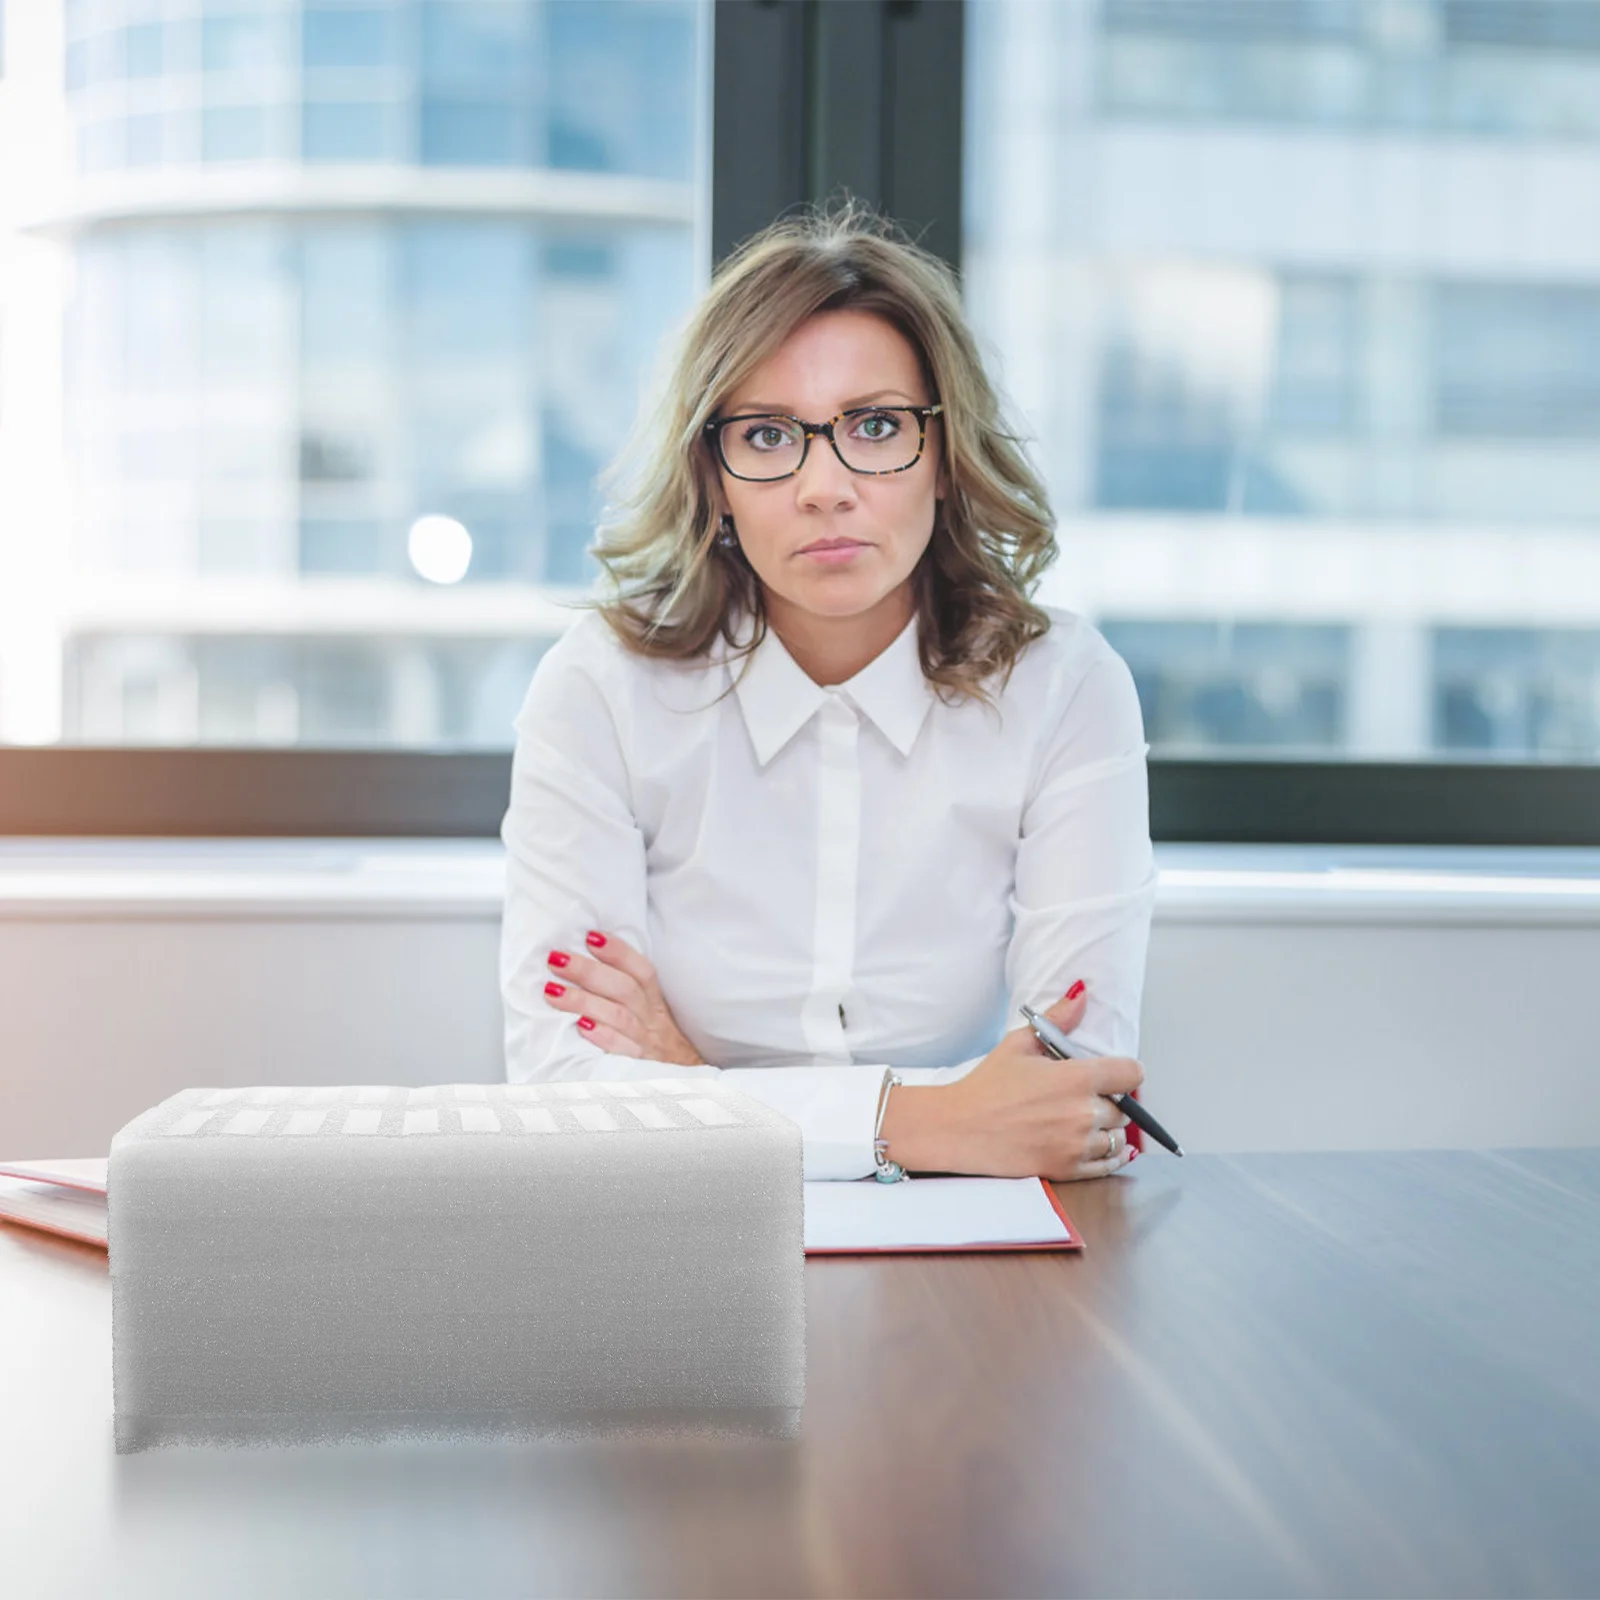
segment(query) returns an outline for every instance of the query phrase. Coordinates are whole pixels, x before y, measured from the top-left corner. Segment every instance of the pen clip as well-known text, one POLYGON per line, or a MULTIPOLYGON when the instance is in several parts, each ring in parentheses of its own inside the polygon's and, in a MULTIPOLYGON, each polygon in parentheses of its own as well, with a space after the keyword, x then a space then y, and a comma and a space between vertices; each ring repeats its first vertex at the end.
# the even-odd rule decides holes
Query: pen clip
POLYGON ((1072 1059, 1056 1040, 1064 1039, 1054 1025, 1028 1005, 1024 1004, 1018 1007, 1037 1039, 1049 1054, 1056 1059, 1072 1059), (1050 1037, 1051 1033, 1056 1036, 1054 1040, 1050 1037))

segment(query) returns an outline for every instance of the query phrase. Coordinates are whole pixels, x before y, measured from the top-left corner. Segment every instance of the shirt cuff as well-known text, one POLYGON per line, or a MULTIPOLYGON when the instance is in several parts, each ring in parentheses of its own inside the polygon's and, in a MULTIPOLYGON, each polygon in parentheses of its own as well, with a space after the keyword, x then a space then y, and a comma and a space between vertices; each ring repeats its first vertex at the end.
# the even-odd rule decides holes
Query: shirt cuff
POLYGON ((885 1066, 848 1064, 772 1067, 726 1068, 720 1073, 723 1080, 799 1124, 803 1138, 803 1176, 806 1181, 854 1180, 876 1175, 872 1136, 885 1066))

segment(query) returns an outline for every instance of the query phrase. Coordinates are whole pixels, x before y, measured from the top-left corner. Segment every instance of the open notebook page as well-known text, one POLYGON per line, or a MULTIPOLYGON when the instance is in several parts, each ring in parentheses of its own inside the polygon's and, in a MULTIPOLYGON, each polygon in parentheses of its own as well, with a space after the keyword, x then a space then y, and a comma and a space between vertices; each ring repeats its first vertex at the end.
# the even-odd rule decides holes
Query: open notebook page
POLYGON ((1081 1247, 1082 1241, 1066 1219, 1047 1186, 1038 1178, 925 1177, 887 1184, 872 1180, 805 1184, 805 1244, 808 1252, 844 1252, 860 1250, 976 1249, 1027 1246, 1081 1247))

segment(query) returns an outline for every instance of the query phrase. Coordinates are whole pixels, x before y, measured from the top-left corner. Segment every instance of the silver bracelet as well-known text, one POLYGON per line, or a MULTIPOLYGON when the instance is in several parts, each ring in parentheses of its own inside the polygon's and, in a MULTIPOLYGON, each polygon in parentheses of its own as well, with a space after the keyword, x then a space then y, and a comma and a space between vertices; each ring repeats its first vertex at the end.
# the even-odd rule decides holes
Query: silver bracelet
POLYGON ((892 1069, 886 1069, 880 1092, 875 1122, 873 1148, 877 1181, 882 1182, 909 1181, 910 1176, 902 1165, 889 1158, 887 1141, 882 1138, 882 1128, 890 1091, 901 1084, 902 1080, 892 1069))

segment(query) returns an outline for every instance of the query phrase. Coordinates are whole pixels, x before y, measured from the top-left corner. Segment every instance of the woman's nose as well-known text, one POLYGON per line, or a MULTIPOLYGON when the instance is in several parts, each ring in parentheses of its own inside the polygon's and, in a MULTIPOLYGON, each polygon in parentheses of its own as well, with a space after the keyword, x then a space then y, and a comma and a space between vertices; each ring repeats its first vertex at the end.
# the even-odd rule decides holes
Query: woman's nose
POLYGON ((826 437, 819 435, 812 439, 810 449, 795 481, 797 504, 803 507, 829 510, 854 504, 857 498, 856 476, 843 463, 826 437))

